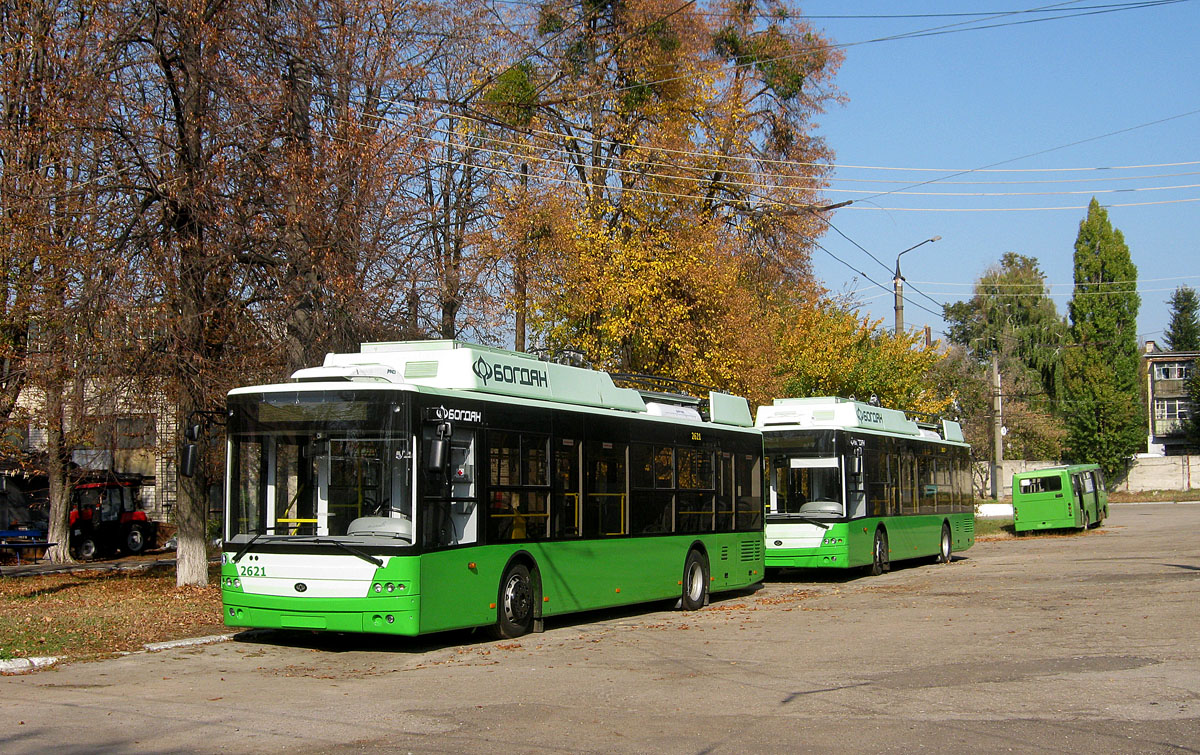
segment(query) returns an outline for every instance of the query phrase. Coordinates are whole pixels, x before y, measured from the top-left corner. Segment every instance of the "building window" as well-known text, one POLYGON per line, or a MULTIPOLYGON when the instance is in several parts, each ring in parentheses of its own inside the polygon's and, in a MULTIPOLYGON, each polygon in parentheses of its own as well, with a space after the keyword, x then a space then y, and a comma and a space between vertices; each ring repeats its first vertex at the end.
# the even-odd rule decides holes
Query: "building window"
POLYGON ((1155 363, 1154 368, 1155 379, 1160 380, 1178 380, 1190 378, 1192 371, 1192 362, 1177 362, 1165 363, 1155 363))
POLYGON ((1171 398, 1169 399, 1156 399, 1154 403, 1156 420, 1186 420, 1190 415, 1190 405, 1187 399, 1177 398, 1171 398))

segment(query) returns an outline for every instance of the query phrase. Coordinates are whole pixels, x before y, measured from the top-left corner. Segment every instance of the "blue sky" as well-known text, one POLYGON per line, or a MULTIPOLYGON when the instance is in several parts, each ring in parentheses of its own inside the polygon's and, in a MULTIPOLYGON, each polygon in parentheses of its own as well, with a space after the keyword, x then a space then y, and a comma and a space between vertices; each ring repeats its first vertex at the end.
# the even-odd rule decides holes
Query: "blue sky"
POLYGON ((800 0, 800 10, 837 43, 847 45, 837 85, 850 101, 819 117, 819 131, 835 150, 838 168, 827 196, 831 202, 857 200, 828 216, 847 239, 830 229, 813 258, 815 273, 835 293, 853 294, 863 313, 893 325, 892 271, 898 252, 936 235, 942 238, 903 255, 900 266, 906 279, 905 324, 909 329, 930 325, 937 339, 944 327, 937 303, 968 299, 977 278, 1010 250, 1038 259, 1060 313, 1066 314, 1071 291, 1073 246, 1085 209, 1028 209, 1085 207, 1094 193, 1125 238, 1138 271, 1142 303, 1138 321, 1139 338, 1160 340, 1169 316, 1168 298, 1178 285, 1200 286, 1200 0, 1096 14, 1122 0, 954 2, 947 0, 800 0), (952 24, 1006 26, 891 41, 858 43, 952 24), (978 12, 996 17, 820 18, 835 15, 962 14, 978 12), (910 192, 957 192, 961 196, 928 196, 910 192), (1000 14, 1042 8, 1060 13, 1000 14), (1055 20, 1013 23, 1057 16, 1055 20))

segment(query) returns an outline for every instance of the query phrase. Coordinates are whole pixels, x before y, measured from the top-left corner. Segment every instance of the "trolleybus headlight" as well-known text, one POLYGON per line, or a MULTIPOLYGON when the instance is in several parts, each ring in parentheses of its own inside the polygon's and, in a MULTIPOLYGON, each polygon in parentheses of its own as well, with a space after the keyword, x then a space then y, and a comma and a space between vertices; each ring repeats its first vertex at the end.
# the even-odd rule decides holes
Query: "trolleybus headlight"
POLYGON ((375 583, 373 587, 375 593, 381 593, 382 591, 382 585, 379 583, 375 583))
POLYGON ((234 586, 239 588, 241 587, 240 578, 235 578, 233 582, 234 586))
POLYGON ((387 615, 386 616, 386 620, 388 624, 390 624, 394 623, 394 615, 389 614, 387 615))
POLYGON ((387 592, 391 593, 395 591, 395 585, 392 583, 387 583, 386 588, 387 592))

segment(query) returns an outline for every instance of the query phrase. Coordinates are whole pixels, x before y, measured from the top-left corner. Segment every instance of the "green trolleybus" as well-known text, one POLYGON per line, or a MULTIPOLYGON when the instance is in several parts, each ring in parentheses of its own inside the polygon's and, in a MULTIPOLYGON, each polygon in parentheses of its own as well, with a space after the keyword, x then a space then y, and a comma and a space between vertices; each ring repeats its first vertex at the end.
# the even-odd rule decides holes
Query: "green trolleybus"
POLYGON ((608 373, 544 362, 523 354, 450 341, 363 344, 360 354, 329 354, 322 367, 299 370, 288 383, 235 389, 228 394, 227 501, 221 580, 225 623, 230 626, 408 634, 490 625, 504 638, 539 630, 544 616, 677 597, 685 610, 703 606, 710 591, 744 588, 760 581, 764 572, 762 439, 744 398, 714 392, 705 400, 617 387, 608 373))
POLYGON ((765 534, 767 567, 800 568, 836 568, 869 567, 874 575, 889 570, 891 561, 928 556, 948 563, 953 551, 968 549, 974 542, 974 509, 970 473, 969 449, 957 422, 917 423, 903 412, 841 398, 776 399, 772 405, 759 408, 756 425, 763 431, 769 481, 765 534))
POLYGON ((1080 529, 1098 527, 1107 515, 1108 504, 1102 473, 1097 463, 1053 467, 1014 474, 1012 491, 1014 526, 1016 532, 1047 529, 1075 528, 1080 529))

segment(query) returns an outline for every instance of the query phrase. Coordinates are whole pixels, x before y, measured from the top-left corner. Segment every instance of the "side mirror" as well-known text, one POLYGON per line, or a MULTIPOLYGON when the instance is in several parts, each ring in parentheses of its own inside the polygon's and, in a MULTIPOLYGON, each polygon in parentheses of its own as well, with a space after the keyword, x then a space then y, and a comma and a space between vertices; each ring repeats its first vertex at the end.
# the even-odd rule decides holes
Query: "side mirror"
POLYGON ((857 478, 861 477, 863 473, 863 450, 861 441, 854 445, 852 453, 849 458, 850 462, 850 467, 849 471, 851 476, 857 478))
POLYGON ((426 469, 430 472, 439 472, 444 470, 448 461, 450 450, 450 443, 448 439, 438 437, 430 441, 426 461, 426 469))
POLYGON ((184 437, 191 443, 195 443, 200 440, 203 432, 203 427, 199 424, 191 424, 186 427, 184 431, 184 437))
POLYGON ((431 472, 441 472, 445 470, 449 462, 450 452, 450 438, 452 431, 449 422, 444 422, 437 427, 436 437, 430 440, 426 457, 426 471, 431 472))
POLYGON ((181 454, 178 472, 181 476, 189 478, 193 477, 199 460, 199 451, 198 446, 194 443, 188 443, 183 446, 181 454))

